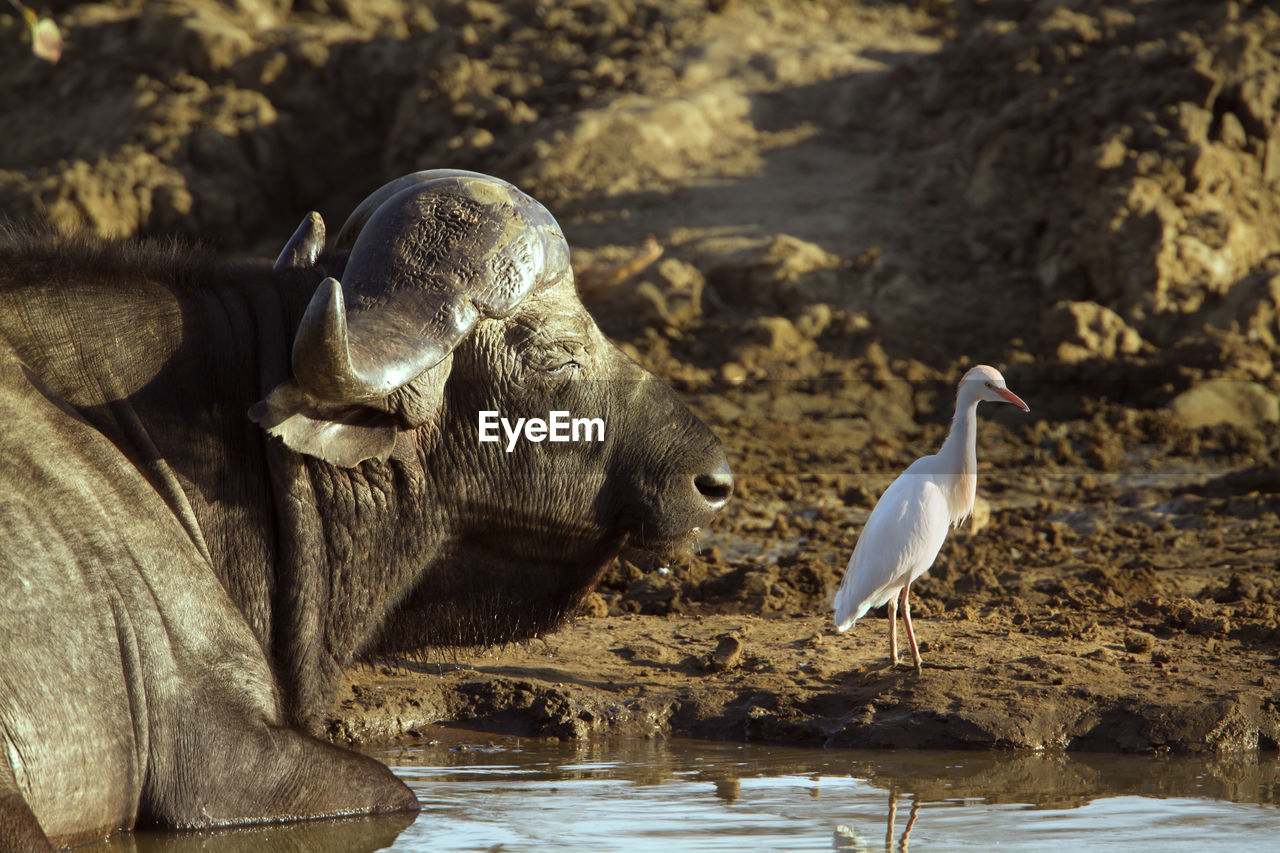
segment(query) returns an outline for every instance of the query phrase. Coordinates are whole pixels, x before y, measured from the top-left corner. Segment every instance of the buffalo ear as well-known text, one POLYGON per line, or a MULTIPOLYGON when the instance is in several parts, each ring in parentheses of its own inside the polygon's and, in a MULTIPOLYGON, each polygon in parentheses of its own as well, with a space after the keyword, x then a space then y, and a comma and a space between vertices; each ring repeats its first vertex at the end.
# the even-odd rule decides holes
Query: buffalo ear
POLYGON ((268 396, 251 407, 247 415, 270 435, 280 438, 291 450, 313 456, 340 467, 351 468, 368 459, 376 458, 384 462, 391 454, 399 429, 393 416, 377 409, 349 403, 337 404, 324 402, 309 395, 293 380, 288 380, 275 388, 268 396))

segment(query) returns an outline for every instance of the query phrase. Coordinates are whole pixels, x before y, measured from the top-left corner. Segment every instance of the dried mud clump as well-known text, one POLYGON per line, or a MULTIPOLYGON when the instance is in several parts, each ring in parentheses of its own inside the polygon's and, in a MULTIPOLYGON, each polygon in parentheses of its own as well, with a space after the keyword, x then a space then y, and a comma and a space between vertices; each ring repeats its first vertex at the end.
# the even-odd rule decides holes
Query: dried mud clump
POLYGON ((891 101, 898 106, 917 103, 927 118, 895 126, 891 135, 913 149, 951 155, 954 168, 922 172, 915 193, 946 198, 957 186, 971 209, 967 240, 1021 273, 1011 286, 1022 289, 1028 311, 1041 305, 1042 347, 1068 365, 1092 358, 1136 357, 1158 347, 1184 363, 1188 348, 1232 336, 1236 345, 1201 354, 1194 367, 1231 377, 1271 380, 1280 284, 1274 259, 1280 246, 1279 157, 1280 19, 1267 3, 1194 4, 1079 0, 1071 3, 954 3, 945 12, 954 38, 937 54, 899 68, 891 101))
POLYGON ((634 90, 639 76, 670 77, 669 59, 707 12, 705 4, 609 0, 498 3, 472 0, 403 3, 392 0, 235 0, 170 0, 146 4, 124 1, 71 5, 58 20, 70 43, 59 65, 28 62, 17 39, 0 39, 0 63, 11 72, 0 90, 0 132, 7 141, 0 165, 0 205, 9 217, 41 219, 64 231, 87 229, 108 236, 180 233, 233 248, 271 249, 259 239, 311 206, 339 221, 368 189, 407 171, 445 166, 495 172, 524 183, 551 202, 561 187, 582 175, 550 155, 568 117, 603 98, 634 90))

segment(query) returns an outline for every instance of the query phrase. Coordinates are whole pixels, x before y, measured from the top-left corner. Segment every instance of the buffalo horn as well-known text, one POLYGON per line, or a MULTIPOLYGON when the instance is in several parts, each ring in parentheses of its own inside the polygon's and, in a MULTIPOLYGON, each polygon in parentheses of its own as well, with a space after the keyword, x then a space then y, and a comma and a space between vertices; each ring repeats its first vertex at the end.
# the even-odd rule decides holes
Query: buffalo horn
POLYGON ((403 190, 429 181, 447 177, 468 177, 489 180, 495 180, 480 173, 461 170, 438 169, 413 172, 385 184, 365 198, 348 217, 340 229, 334 248, 337 251, 350 250, 374 211, 392 196, 403 190))
POLYGON ((325 225, 319 213, 312 211, 305 216, 276 259, 274 269, 278 271, 289 269, 308 269, 314 266, 325 245, 325 225))
POLYGON ((387 396, 442 361, 482 317, 507 317, 528 293, 570 274, 567 245, 556 221, 542 205, 504 181, 474 173, 426 172, 398 179, 369 198, 381 200, 361 217, 341 283, 329 278, 318 288, 300 324, 293 346, 293 371, 300 384, 316 397, 335 402, 354 402, 387 396))

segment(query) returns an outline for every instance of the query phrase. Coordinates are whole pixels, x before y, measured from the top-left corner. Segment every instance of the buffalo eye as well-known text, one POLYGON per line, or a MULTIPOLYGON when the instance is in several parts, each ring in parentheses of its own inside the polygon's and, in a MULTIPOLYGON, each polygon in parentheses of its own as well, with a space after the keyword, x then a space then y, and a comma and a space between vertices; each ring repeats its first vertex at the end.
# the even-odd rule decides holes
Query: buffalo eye
POLYGON ((551 351, 545 351, 526 357, 525 362, 528 371, 527 376, 535 381, 551 382, 557 385, 573 377, 580 366, 580 362, 569 353, 561 349, 551 351))
POLYGON ((558 364, 553 364, 540 368, 541 372, 553 376, 567 375, 572 370, 581 366, 575 361, 569 360, 558 364))
POLYGON ((527 348, 524 353, 525 363, 533 373, 544 377, 567 378, 573 371, 581 366, 581 356, 586 353, 582 346, 574 340, 553 344, 527 348))

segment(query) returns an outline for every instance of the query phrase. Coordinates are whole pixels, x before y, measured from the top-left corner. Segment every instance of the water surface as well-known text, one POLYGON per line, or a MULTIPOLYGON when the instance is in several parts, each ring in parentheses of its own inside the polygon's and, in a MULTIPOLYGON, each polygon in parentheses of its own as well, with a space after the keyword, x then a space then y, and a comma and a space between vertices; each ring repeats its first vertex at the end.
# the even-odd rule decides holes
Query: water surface
POLYGON ((392 766, 424 803, 422 814, 184 835, 136 833, 90 849, 108 851, 363 851, 626 851, 630 853, 693 851, 1015 850, 1020 851, 1275 851, 1280 847, 1280 761, 1272 754, 1212 758, 956 752, 826 750, 677 740, 552 743, 443 731, 436 742, 366 750, 392 766))

